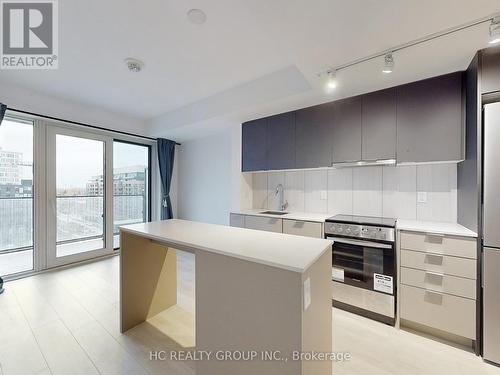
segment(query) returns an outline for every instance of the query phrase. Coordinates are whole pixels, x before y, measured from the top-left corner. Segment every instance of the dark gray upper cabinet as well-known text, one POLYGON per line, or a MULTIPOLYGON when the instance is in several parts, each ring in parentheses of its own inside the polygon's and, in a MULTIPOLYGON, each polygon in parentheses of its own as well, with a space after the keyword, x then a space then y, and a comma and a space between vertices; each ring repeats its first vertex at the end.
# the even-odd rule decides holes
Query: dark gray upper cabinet
POLYGON ((362 105, 361 96, 344 99, 334 102, 334 110, 333 131, 331 141, 333 148, 333 162, 336 163, 357 161, 361 160, 361 111, 362 105))
POLYGON ((333 108, 332 103, 329 103, 303 109, 296 111, 296 168, 303 168, 326 167, 331 166, 332 156, 332 150, 331 146, 332 132, 333 108))
POLYGON ((481 51, 481 58, 482 62, 481 67, 481 93, 489 93, 497 91, 500 91, 500 47, 495 47, 493 48, 489 48, 481 51))
POLYGON ((268 118, 267 143, 267 169, 271 170, 290 169, 295 168, 295 112, 286 113, 277 115, 268 118))
POLYGON ((243 123, 242 128, 242 172, 265 170, 267 169, 267 118, 264 118, 243 123))
POLYGON ((464 119, 462 83, 462 72, 458 72, 399 86, 397 90, 397 159, 399 163, 412 162, 456 161, 464 159, 464 119))
POLYGON ((362 123, 361 152, 362 160, 368 161, 372 160, 389 159, 394 159, 396 156, 396 90, 393 88, 370 93, 362 96, 362 123))

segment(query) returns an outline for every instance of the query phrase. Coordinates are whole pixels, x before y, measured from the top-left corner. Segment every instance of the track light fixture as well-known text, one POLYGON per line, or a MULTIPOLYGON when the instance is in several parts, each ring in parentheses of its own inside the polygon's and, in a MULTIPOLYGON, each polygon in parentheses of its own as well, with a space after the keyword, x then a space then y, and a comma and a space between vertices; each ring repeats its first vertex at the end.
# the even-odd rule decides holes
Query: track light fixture
POLYGON ((328 89, 332 90, 336 88, 337 86, 337 84, 336 71, 332 69, 327 71, 327 77, 328 75, 327 84, 328 89))
POLYGON ((495 44, 500 42, 500 16, 497 16, 492 19, 489 29, 489 33, 490 37, 489 44, 495 44))
POLYGON ((392 52, 385 54, 384 59, 384 67, 382 71, 383 73, 388 74, 393 72, 394 66, 394 59, 392 53, 392 52))
POLYGON ((385 74, 393 73, 395 64, 393 54, 394 53, 431 41, 481 25, 489 23, 489 44, 495 44, 500 43, 500 13, 495 14, 483 17, 469 22, 465 24, 460 25, 410 41, 370 55, 356 59, 352 61, 339 65, 334 66, 320 72, 317 75, 325 85, 326 92, 330 92, 337 87, 336 73, 342 70, 361 64, 365 62, 384 57, 384 65, 382 71, 385 74), (325 83, 325 76, 327 77, 325 83))

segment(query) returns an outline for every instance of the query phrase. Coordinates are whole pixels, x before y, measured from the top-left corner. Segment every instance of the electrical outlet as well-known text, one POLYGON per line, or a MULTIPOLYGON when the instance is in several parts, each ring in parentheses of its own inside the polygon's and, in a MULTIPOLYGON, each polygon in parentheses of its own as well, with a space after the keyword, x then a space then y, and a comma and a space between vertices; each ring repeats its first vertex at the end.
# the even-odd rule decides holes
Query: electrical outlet
POLYGON ((417 195, 417 202, 420 203, 427 203, 427 192, 418 192, 417 195))
POLYGON ((303 292, 304 312, 310 306, 311 302, 311 282, 309 277, 304 281, 303 286, 303 292))
POLYGON ((320 199, 323 200, 327 200, 327 191, 325 190, 321 190, 320 193, 320 199))

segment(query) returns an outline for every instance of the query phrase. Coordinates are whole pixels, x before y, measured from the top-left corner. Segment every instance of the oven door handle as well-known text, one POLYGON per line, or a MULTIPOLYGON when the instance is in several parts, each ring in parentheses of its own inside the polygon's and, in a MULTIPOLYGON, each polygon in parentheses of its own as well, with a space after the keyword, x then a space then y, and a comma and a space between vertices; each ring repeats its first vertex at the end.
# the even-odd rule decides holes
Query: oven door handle
POLYGON ((394 248, 393 247, 392 245, 366 241, 358 240, 347 239, 338 237, 327 236, 327 239, 333 240, 335 242, 343 243, 352 245, 356 245, 375 248, 390 249, 394 248))

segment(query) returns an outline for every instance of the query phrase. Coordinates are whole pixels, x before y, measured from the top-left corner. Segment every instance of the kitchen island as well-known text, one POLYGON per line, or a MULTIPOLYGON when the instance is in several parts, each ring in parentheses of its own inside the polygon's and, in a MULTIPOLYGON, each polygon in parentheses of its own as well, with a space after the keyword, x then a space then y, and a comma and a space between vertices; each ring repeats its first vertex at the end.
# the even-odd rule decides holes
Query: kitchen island
POLYGON ((195 347, 190 349, 215 353, 221 351, 232 353, 252 352, 258 355, 251 360, 202 360, 196 362, 196 372, 203 375, 222 374, 281 374, 294 375, 331 374, 332 365, 330 360, 314 361, 294 360, 293 354, 315 352, 330 353, 332 349, 331 272, 331 241, 325 240, 180 220, 169 220, 123 226, 120 230, 121 255, 120 264, 120 297, 121 331, 124 332, 174 306, 177 301, 176 270, 176 249, 195 253, 195 347))

